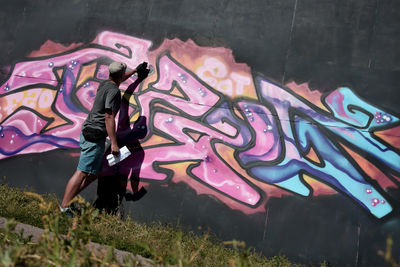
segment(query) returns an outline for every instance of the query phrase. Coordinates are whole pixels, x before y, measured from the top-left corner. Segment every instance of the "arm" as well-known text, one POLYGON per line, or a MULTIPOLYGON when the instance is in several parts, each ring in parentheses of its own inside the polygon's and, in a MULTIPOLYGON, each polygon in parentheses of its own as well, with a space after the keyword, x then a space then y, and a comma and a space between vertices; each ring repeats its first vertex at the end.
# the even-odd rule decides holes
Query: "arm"
POLYGON ((130 124, 128 111, 129 107, 129 100, 135 90, 139 85, 147 76, 150 70, 146 68, 147 64, 148 63, 141 63, 143 64, 139 64, 136 68, 138 74, 138 78, 131 84, 128 87, 124 92, 122 97, 120 109, 119 119, 118 124, 118 128, 117 132, 119 137, 121 137, 121 133, 126 130, 131 131, 130 124))
POLYGON ((133 83, 129 85, 127 89, 123 92, 123 95, 121 101, 118 125, 118 129, 117 131, 119 135, 121 131, 127 130, 131 131, 128 111, 129 109, 129 100, 133 93, 140 83, 144 78, 139 77, 133 83))
MULTIPOLYGON (((146 71, 147 65, 149 64, 146 62, 142 62, 142 63, 138 65, 135 69, 127 71, 125 73, 122 78, 122 82, 123 82, 133 75, 134 73, 138 73, 140 79, 141 74, 143 74, 143 71, 146 71)), ((149 72, 147 70, 147 74, 146 72, 144 76, 148 76, 147 75, 149 72)), ((141 78, 144 79, 145 77, 141 78)))
POLYGON ((110 109, 106 109, 105 116, 105 118, 106 130, 109 136, 111 143, 111 153, 117 156, 119 155, 119 148, 117 142, 117 138, 115 128, 115 115, 110 109))
POLYGON ((133 75, 133 74, 137 72, 137 71, 136 67, 135 69, 127 71, 125 73, 122 78, 122 82, 123 82, 133 75))

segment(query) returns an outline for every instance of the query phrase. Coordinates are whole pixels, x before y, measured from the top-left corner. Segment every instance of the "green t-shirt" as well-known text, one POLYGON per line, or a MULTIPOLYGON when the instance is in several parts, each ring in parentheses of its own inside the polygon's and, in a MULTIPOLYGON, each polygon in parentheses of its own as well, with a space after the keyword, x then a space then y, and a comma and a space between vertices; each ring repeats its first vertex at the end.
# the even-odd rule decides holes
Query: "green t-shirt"
POLYGON ((113 82, 106 80, 99 85, 94 102, 92 108, 83 124, 82 128, 88 127, 92 128, 99 129, 104 132, 107 137, 107 133, 105 123, 105 113, 106 109, 111 109, 115 116, 120 108, 121 98, 121 94, 117 86, 113 82))

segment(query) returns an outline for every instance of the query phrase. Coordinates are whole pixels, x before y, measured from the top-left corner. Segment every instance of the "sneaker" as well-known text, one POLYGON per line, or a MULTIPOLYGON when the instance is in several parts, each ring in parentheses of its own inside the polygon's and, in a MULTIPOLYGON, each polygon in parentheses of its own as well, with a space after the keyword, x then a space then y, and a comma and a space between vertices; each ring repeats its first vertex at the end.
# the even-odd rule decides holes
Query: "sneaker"
POLYGON ((73 202, 73 204, 72 202, 68 208, 71 209, 69 210, 75 214, 81 215, 81 209, 78 204, 77 206, 75 202, 73 202))
POLYGON ((62 208, 60 205, 59 209, 60 207, 60 212, 66 216, 70 218, 73 218, 75 216, 73 211, 68 207, 66 208, 62 208))

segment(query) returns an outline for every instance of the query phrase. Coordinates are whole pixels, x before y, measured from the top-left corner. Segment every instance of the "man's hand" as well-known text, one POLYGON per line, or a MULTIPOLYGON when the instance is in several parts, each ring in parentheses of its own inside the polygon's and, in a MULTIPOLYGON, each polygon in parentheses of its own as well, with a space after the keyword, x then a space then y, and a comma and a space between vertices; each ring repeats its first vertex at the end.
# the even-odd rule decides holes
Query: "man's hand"
POLYGON ((123 82, 133 75, 135 73, 137 73, 139 77, 147 77, 147 75, 149 72, 149 71, 150 70, 146 69, 148 64, 147 62, 143 62, 139 64, 135 69, 124 72, 126 73, 122 76, 121 81, 122 82, 123 82), (146 75, 146 70, 147 72, 147 74, 146 75))
POLYGON ((147 67, 148 63, 147 62, 143 62, 137 66, 136 69, 138 73, 144 71, 147 67))
POLYGON ((112 144, 111 147, 111 153, 115 156, 119 156, 120 152, 119 148, 117 144, 112 144))
POLYGON ((148 63, 146 62, 142 62, 144 63, 139 64, 136 68, 138 76, 138 78, 143 80, 144 79, 147 77, 150 71, 150 69, 147 69, 148 63))

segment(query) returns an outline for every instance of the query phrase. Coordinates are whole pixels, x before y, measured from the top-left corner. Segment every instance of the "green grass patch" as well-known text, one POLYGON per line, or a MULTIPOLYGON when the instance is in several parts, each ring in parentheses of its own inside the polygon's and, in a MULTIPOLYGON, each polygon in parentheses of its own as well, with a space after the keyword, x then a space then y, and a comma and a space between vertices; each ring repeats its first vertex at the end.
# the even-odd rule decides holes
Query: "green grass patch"
MULTIPOLYGON (((117 264, 115 260, 107 251, 99 255, 84 246, 91 241, 107 245, 151 259, 156 263, 170 264, 182 266, 302 266, 291 263, 285 256, 278 256, 268 259, 250 249, 246 248, 243 242, 234 241, 224 242, 211 235, 198 236, 192 232, 186 232, 174 226, 156 222, 148 225, 136 222, 130 218, 122 220, 117 216, 105 214, 100 214, 82 199, 78 199, 77 205, 81 208, 81 214, 71 219, 59 213, 57 198, 53 195, 39 195, 2 184, 0 188, 0 216, 14 219, 19 222, 25 223, 45 229, 45 237, 40 240, 39 244, 33 244, 23 240, 17 235, 12 235, 9 228, 7 233, 0 232, 2 240, 0 250, 9 252, 0 254, 0 261, 29 263, 33 266, 47 265, 76 266, 103 266, 117 264), (107 258, 106 265, 103 260, 107 258)), ((132 261, 126 265, 134 266, 132 261)))

